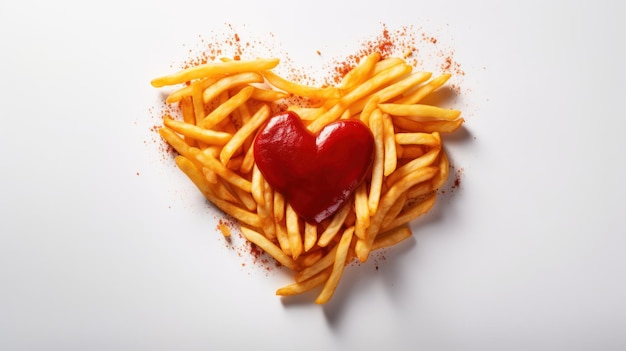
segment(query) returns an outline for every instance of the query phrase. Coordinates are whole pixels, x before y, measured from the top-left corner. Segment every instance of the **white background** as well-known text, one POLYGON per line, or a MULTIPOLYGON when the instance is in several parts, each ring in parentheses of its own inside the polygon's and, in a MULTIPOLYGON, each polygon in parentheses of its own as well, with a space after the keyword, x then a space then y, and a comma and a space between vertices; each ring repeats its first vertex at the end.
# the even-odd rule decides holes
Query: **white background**
POLYGON ((3 1, 0 5, 0 97, 2 104, 0 155, 0 350, 160 350, 273 349, 570 350, 626 350, 626 254, 624 138, 625 69, 624 6, 614 1, 431 2, 385 1, 376 3, 247 1, 199 2, 105 2, 89 5, 66 1, 3 1), (439 44, 452 49, 464 72, 457 106, 466 110, 466 129, 446 140, 453 163, 462 170, 461 187, 439 201, 433 211, 413 224, 416 236, 367 265, 349 267, 331 303, 321 307, 310 303, 314 295, 284 300, 273 295, 276 288, 290 282, 288 273, 245 264, 245 253, 228 248, 215 227, 218 216, 154 144, 154 134, 149 131, 161 93, 149 85, 151 78, 171 72, 203 34, 224 30, 227 22, 249 34, 281 45, 293 60, 315 67, 356 47, 357 42, 379 33, 381 21, 389 26, 414 25, 438 36, 439 44))

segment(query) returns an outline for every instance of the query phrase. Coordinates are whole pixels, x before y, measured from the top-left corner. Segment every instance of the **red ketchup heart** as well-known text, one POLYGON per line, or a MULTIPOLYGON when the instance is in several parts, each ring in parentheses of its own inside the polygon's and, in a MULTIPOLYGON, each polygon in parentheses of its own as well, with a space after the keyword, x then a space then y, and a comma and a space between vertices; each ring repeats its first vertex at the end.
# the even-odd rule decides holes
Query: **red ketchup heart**
POLYGON ((337 212, 364 179, 373 161, 375 145, 374 138, 369 128, 359 120, 342 120, 331 123, 325 127, 316 135, 307 130, 300 118, 294 112, 288 111, 272 117, 262 129, 255 139, 254 152, 257 166, 269 184, 284 196, 299 216, 309 223, 319 223, 337 212))

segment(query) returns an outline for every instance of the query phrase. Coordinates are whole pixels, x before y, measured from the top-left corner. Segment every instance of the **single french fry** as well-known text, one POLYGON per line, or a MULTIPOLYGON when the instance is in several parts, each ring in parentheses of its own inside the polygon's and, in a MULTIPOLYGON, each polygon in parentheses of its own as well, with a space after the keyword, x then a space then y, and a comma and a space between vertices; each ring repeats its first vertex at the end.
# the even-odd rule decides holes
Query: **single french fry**
POLYGON ((252 173, 251 188, 251 192, 254 199, 260 207, 265 205, 265 197, 264 193, 265 189, 264 184, 264 179, 260 171, 256 165, 254 165, 252 173))
POLYGON ((303 85, 287 80, 274 73, 271 71, 263 71, 261 73, 265 79, 277 88, 289 93, 299 96, 316 99, 323 99, 336 98, 340 97, 340 93, 339 89, 333 87, 331 88, 320 88, 303 85))
POLYGON ((383 175, 386 176, 390 175, 395 170, 397 165, 396 142, 396 136, 391 118, 388 114, 383 114, 382 118, 383 136, 384 153, 383 170, 383 175))
POLYGON ((255 100, 267 102, 274 102, 278 100, 287 98, 289 95, 283 92, 258 88, 255 87, 251 98, 255 100))
POLYGON ((307 252, 313 248, 317 241, 317 225, 306 222, 305 223, 304 244, 304 248, 305 252, 307 252))
POLYGON ((279 64, 279 59, 275 58, 261 58, 250 61, 244 61, 212 62, 196 66, 177 72, 173 74, 153 79, 150 83, 155 87, 162 87, 168 85, 172 85, 179 84, 201 78, 205 78, 218 75, 235 74, 233 73, 262 71, 275 68, 279 64))
POLYGON ((425 145, 439 147, 440 139, 436 138, 432 133, 396 133, 395 136, 395 142, 402 145, 408 145, 412 144, 417 145, 425 145))
POLYGON ((212 192, 211 187, 204 176, 198 168, 194 164, 190 159, 180 155, 175 157, 175 163, 188 177, 200 191, 203 194, 207 193, 212 192))
POLYGON ((287 232, 291 254, 294 260, 297 260, 303 251, 303 247, 302 236, 300 231, 300 227, 299 220, 298 216, 294 209, 289 205, 287 205, 286 210, 286 222, 287 232))
POLYGON ((412 233, 410 229, 406 226, 402 226, 391 230, 391 231, 383 233, 377 237, 372 246, 372 252, 379 249, 393 246, 410 237, 411 237, 412 233))
POLYGON ((246 152, 240 168, 240 172, 243 174, 249 174, 251 171, 254 165, 254 148, 251 144, 246 152))
POLYGON ((462 111, 451 109, 447 109, 435 106, 416 104, 411 105, 392 103, 386 103, 384 104, 379 104, 379 108, 385 113, 396 116, 402 117, 416 121, 422 121, 443 120, 452 121, 457 119, 460 115, 462 111))
POLYGON ((342 80, 340 87, 346 90, 349 90, 357 86, 363 82, 368 79, 376 63, 380 61, 382 55, 378 52, 374 52, 366 57, 360 61, 359 65, 354 68, 347 73, 342 80))
POLYGON ((221 104, 214 110, 205 117, 201 122, 201 126, 206 129, 210 129, 217 125, 230 115, 230 114, 249 99, 254 89, 253 87, 246 87, 226 101, 227 102, 221 104))
POLYGON ((444 133, 442 132, 450 133, 456 131, 464 123, 464 119, 460 118, 453 121, 442 120, 432 121, 415 121, 402 117, 398 117, 392 116, 394 120, 394 124, 405 130, 409 131, 418 132, 423 132, 430 133, 437 132, 444 133))
POLYGON ((451 76, 450 74, 442 74, 429 82, 423 86, 395 102, 401 104, 405 104, 409 105, 418 103, 420 101, 425 97, 446 83, 451 76))
MULTIPOLYGON (((209 103, 224 93, 236 87, 243 86, 248 87, 248 84, 255 83, 259 83, 263 82, 263 78, 259 73, 253 72, 243 72, 238 74, 228 75, 223 77, 202 91, 202 101, 205 103, 209 103)), ((255 88, 251 87, 250 96, 253 94, 255 88)))
POLYGON ((332 270, 330 269, 326 269, 313 277, 305 281, 301 282, 297 282, 280 288, 276 291, 276 295, 283 296, 290 296, 300 294, 311 290, 325 283, 330 275, 332 270))
POLYGON ((343 225, 349 212, 350 212, 351 208, 349 205, 344 205, 333 217, 329 225, 320 236, 318 240, 318 245, 322 247, 327 246, 334 237, 339 231, 343 225))
POLYGON ((217 145, 224 145, 232 139, 232 135, 228 133, 201 128, 196 126, 196 125, 180 121, 168 117, 164 117, 164 125, 169 128, 186 137, 194 140, 198 140, 208 144, 217 145))
POLYGON ((274 220, 273 211, 273 197, 274 193, 267 182, 263 179, 263 185, 261 186, 263 189, 263 201, 264 205, 257 205, 257 211, 259 215, 263 221, 263 230, 266 237, 270 240, 274 241, 277 236, 277 224, 274 220))
POLYGON ((376 63, 372 72, 372 76, 378 75, 378 74, 395 66, 406 64, 405 60, 402 59, 397 57, 390 57, 382 60, 376 63))
POLYGON ((291 257, 291 251, 288 233, 286 228, 283 222, 275 222, 276 236, 276 238, 281 249, 285 254, 291 257))
POLYGON ((342 275, 346 264, 346 260, 354 232, 354 227, 351 227, 345 230, 337 247, 337 250, 331 273, 322 290, 314 302, 317 304, 324 304, 329 301, 334 293, 342 275))
POLYGON ((369 126, 370 124, 370 117, 374 110, 378 109, 377 105, 378 105, 379 101, 378 97, 370 97, 362 110, 360 114, 360 120, 364 123, 369 126))
POLYGON ((236 186, 229 186, 229 189, 233 189, 230 191, 235 194, 239 201, 247 210, 252 211, 252 212, 257 210, 257 203, 252 196, 250 192, 245 191, 240 188, 236 186))
POLYGON ((317 119, 321 114, 325 112, 324 108, 301 107, 299 106, 289 106, 288 110, 291 111, 295 112, 302 120, 307 121, 311 121, 317 119))
POLYGON ((370 216, 373 216, 377 210, 382 188, 384 165, 384 154, 383 131, 382 112, 376 108, 370 117, 370 127, 374 136, 375 144, 375 151, 374 160, 372 168, 372 173, 371 182, 368 200, 368 204, 370 216))
POLYGON ((281 193, 277 192, 274 192, 274 204, 273 202, 274 209, 274 213, 275 221, 278 222, 282 221, 284 217, 285 213, 285 201, 284 197, 281 193))
POLYGON ((184 123, 195 125, 195 113, 191 96, 187 96, 181 99, 179 104, 184 123))
POLYGON ((269 106, 264 104, 245 125, 240 128, 224 146, 220 154, 220 161, 225 165, 228 161, 238 149, 242 147, 247 138, 253 134, 270 116, 270 110, 269 106))
POLYGON ((161 137, 171 146, 175 149, 177 153, 189 159, 193 159, 193 155, 191 151, 191 147, 178 135, 171 129, 167 127, 163 127, 158 130, 161 137))
POLYGON ((354 203, 355 212, 356 216, 355 227, 355 234, 358 238, 363 239, 365 235, 365 232, 370 222, 370 215, 369 211, 368 200, 367 187, 365 183, 362 183, 355 192, 354 203))
POLYGON ((299 259, 296 261, 298 265, 302 268, 303 267, 308 267, 312 265, 321 259, 324 255, 324 254, 323 250, 318 249, 316 250, 312 250, 301 255, 299 259))
POLYGON ((263 235, 251 229, 242 226, 240 229, 242 233, 246 239, 258 246, 283 265, 293 270, 298 270, 297 266, 292 258, 284 253, 281 249, 263 235))

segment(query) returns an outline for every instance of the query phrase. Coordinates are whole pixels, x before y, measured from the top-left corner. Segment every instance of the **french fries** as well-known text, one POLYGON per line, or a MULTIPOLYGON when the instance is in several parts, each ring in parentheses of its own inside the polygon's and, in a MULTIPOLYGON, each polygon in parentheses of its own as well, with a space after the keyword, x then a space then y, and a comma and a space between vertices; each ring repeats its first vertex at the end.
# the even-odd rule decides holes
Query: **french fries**
POLYGON ((438 189, 445 183, 449 173, 449 164, 440 134, 457 130, 464 122, 461 111, 419 103, 428 95, 445 84, 451 75, 445 74, 432 78, 432 72, 417 72, 401 58, 384 58, 377 52, 364 58, 336 87, 316 87, 304 85, 285 79, 272 71, 280 62, 275 58, 264 58, 246 61, 223 59, 154 79, 152 86, 181 85, 167 97, 166 103, 178 104, 182 116, 164 116, 160 136, 177 151, 176 163, 210 202, 239 222, 241 232, 246 239, 263 250, 284 266, 294 271, 294 283, 278 289, 275 294, 282 296, 294 295, 322 287, 315 301, 319 304, 328 303, 337 289, 346 265, 355 258, 365 263, 373 250, 393 246, 412 236, 409 222, 424 214, 434 206, 438 189), (320 223, 308 223, 295 212, 284 195, 272 189, 255 163, 253 140, 264 124, 278 107, 293 102, 286 99, 293 96, 311 103, 305 106, 293 105, 286 107, 297 113, 310 131, 317 133, 328 124, 339 119, 359 119, 371 129, 375 142, 374 162, 365 181, 360 184, 348 202, 330 218, 320 223))

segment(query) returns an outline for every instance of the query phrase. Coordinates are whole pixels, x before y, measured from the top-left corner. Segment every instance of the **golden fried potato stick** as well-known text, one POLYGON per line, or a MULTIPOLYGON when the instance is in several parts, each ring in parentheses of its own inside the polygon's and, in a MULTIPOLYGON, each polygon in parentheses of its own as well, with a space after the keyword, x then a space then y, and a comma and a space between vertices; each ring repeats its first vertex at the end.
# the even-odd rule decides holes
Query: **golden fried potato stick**
POLYGON ((277 246, 263 235, 256 231, 245 227, 240 227, 241 231, 244 236, 251 242, 258 246, 283 265, 293 270, 298 270, 296 263, 277 246))
POLYGON ((284 196, 280 193, 275 191, 274 194, 274 204, 273 202, 274 209, 274 213, 275 221, 280 223, 283 219, 285 214, 285 201, 284 196))
POLYGON ((379 249, 393 246, 406 239, 411 237, 412 233, 410 229, 406 226, 401 226, 391 230, 387 232, 382 233, 378 235, 372 246, 372 252, 379 249))
POLYGON ((179 106, 180 108, 183 119, 183 122, 190 124, 195 125, 195 113, 191 96, 186 96, 180 100, 179 106))
POLYGON ((260 207, 261 206, 265 205, 265 199, 264 190, 265 192, 264 183, 264 179, 260 171, 256 165, 254 165, 252 172, 251 188, 251 192, 253 197, 260 207))
POLYGON ((276 295, 283 296, 288 296, 300 294, 311 290, 315 288, 324 284, 328 279, 331 273, 332 269, 329 268, 321 272, 309 279, 305 281, 301 282, 297 282, 280 288, 276 291, 276 295))
POLYGON ((429 133, 418 133, 412 132, 414 133, 399 133, 395 134, 395 142, 401 145, 413 144, 414 145, 426 145, 434 147, 440 147, 440 139, 436 138, 433 134, 429 133))
POLYGON ((451 76, 450 74, 442 74, 442 75, 432 80, 425 85, 414 91, 413 93, 409 94, 394 103, 401 104, 405 104, 409 105, 418 103, 420 101, 425 97, 446 83, 451 76))
POLYGON ((158 131, 160 135, 170 146, 174 148, 178 154, 184 156, 189 159, 195 159, 190 146, 177 134, 171 129, 167 127, 161 127, 158 131))
POLYGON ((408 131, 423 132, 429 132, 427 133, 438 132, 443 133, 445 132, 450 133, 456 131, 464 122, 463 117, 453 121, 442 120, 434 121, 413 121, 406 118, 392 116, 395 124, 396 125, 401 128, 408 131))
POLYGON ((303 85, 290 81, 279 76, 271 71, 264 71, 260 73, 274 86, 281 90, 294 95, 318 100, 335 98, 339 98, 341 93, 339 89, 333 87, 327 88, 320 88, 303 85))
POLYGON ((384 166, 384 153, 383 130, 382 114, 380 110, 376 108, 370 117, 370 128, 374 136, 375 144, 375 150, 374 159, 372 167, 372 174, 368 202, 370 216, 373 216, 377 210, 382 189, 384 166))
POLYGON ((383 140, 384 151, 383 156, 383 174, 385 177, 391 174, 395 170, 397 166, 397 162, 396 145, 397 137, 394 130, 393 122, 388 114, 382 114, 383 140))
POLYGON ((337 247, 337 250, 331 273, 322 290, 314 302, 318 304, 323 304, 329 301, 333 294, 339 282, 344 270, 348 253, 353 236, 354 230, 353 226, 345 230, 337 247))
POLYGON ((208 144, 217 145, 226 145, 234 135, 224 132, 201 128, 193 124, 175 120, 168 116, 164 116, 164 125, 174 131, 190 139, 201 141, 208 144))
POLYGON ((333 217, 333 218, 328 226, 320 236, 317 244, 322 247, 327 246, 334 237, 339 231, 344 224, 349 213, 352 208, 348 205, 344 205, 333 217))
POLYGON ((411 120, 418 121, 446 120, 451 121, 455 120, 460 116, 461 112, 460 110, 447 109, 435 106, 416 104, 411 105, 401 104, 378 104, 379 108, 384 112, 392 115, 406 118, 411 120))
POLYGON ((291 256, 292 256, 289 238, 286 226, 283 222, 275 222, 276 236, 276 238, 281 249, 286 255, 291 256))
POLYGON ((275 58, 260 58, 255 60, 245 61, 212 62, 192 67, 178 72, 171 75, 163 76, 152 80, 151 83, 154 87, 162 87, 168 85, 173 85, 188 82, 197 79, 210 77, 218 75, 235 74, 233 73, 262 71, 275 68, 279 64, 279 59, 275 58))
POLYGON ((263 232, 268 239, 274 241, 277 235, 277 226, 274 220, 273 215, 273 198, 274 192, 269 187, 268 183, 262 178, 263 200, 264 205, 257 205, 257 212, 262 221, 262 226, 263 232))
POLYGON ((299 218, 292 206, 288 204, 286 208, 286 220, 287 234, 289 241, 289 245, 293 259, 296 261, 303 251, 303 245, 302 236, 300 230, 299 218))
POLYGON ((311 250, 316 243, 317 241, 317 225, 306 222, 305 223, 304 244, 304 248, 305 252, 307 252, 311 250))
POLYGON ((233 75, 230 75, 223 77, 210 86, 203 90, 202 96, 202 100, 206 105, 230 90, 238 87, 245 86, 252 88, 250 95, 254 93, 255 88, 248 84, 263 82, 263 78, 259 73, 253 72, 244 72, 233 75))
POLYGON ((340 84, 341 89, 350 90, 363 82, 368 79, 371 73, 374 68, 375 64, 381 60, 381 55, 379 52, 375 52, 365 57, 365 58, 360 61, 359 65, 354 68, 347 73, 342 80, 340 84))
POLYGON ((283 92, 272 90, 263 89, 255 87, 251 98, 258 101, 271 102, 276 102, 277 100, 284 99, 289 97, 289 95, 283 92))
POLYGON ((400 58, 396 57, 390 57, 382 60, 376 63, 373 70, 371 75, 373 76, 377 75, 386 70, 392 67, 400 65, 406 64, 406 61, 400 58))
POLYGON ((253 87, 246 87, 233 96, 225 102, 221 104, 204 118, 200 123, 203 128, 208 129, 212 128, 217 125, 230 115, 234 111, 247 101, 251 96, 254 89, 253 87))
POLYGON ((224 164, 226 164, 236 151, 243 146, 244 142, 270 117, 270 110, 269 106, 264 104, 253 116, 252 118, 237 131, 223 148, 220 154, 220 161, 224 164))
POLYGON ((356 217, 355 224, 355 234, 358 238, 363 239, 365 234, 365 230, 366 230, 370 223, 370 216, 368 202, 367 184, 364 181, 357 189, 355 192, 354 201, 354 205, 356 217))

